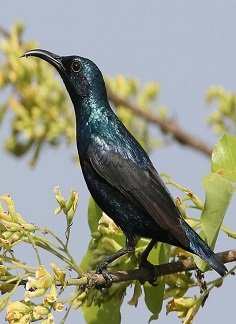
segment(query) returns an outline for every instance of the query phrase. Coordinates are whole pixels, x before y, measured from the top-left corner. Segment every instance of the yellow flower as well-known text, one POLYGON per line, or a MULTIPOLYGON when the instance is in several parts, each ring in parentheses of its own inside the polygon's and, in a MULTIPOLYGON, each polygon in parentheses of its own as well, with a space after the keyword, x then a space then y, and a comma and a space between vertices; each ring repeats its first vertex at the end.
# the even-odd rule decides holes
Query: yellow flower
POLYGON ((43 324, 54 324, 55 322, 54 323, 54 318, 52 314, 53 313, 49 313, 47 319, 44 320, 40 323, 43 324))
POLYGON ((8 323, 15 323, 17 320, 17 323, 29 323, 30 321, 31 315, 29 314, 32 310, 32 307, 29 306, 22 302, 17 301, 15 302, 11 302, 7 307, 7 311, 6 320, 10 322, 8 323), (22 318, 22 322, 21 320, 22 318))
POLYGON ((28 279, 27 283, 26 284, 26 290, 29 290, 37 288, 37 285, 38 281, 34 278, 29 276, 28 279))
POLYGON ((0 276, 1 276, 5 275, 7 271, 7 267, 3 265, 0 265, 0 276))
POLYGON ((61 311, 64 309, 64 305, 61 303, 56 303, 54 310, 55 308, 55 310, 60 312, 61 311))
POLYGON ((57 290, 55 284, 54 284, 51 286, 50 293, 45 296, 44 300, 44 304, 45 306, 54 305, 52 304, 56 303, 57 299, 57 294, 58 296, 57 290))
POLYGON ((25 302, 29 301, 32 298, 37 297, 41 297, 46 291, 46 289, 42 288, 38 288, 40 289, 36 289, 35 291, 28 291, 24 294, 24 298, 25 302))
POLYGON ((63 272, 59 267, 57 267, 55 263, 51 263, 50 265, 54 272, 54 273, 60 282, 61 283, 63 284, 65 281, 66 274, 64 270, 63 272))
POLYGON ((33 318, 37 320, 40 319, 44 318, 42 317, 49 314, 49 309, 43 306, 39 305, 37 307, 36 305, 33 309, 33 318))

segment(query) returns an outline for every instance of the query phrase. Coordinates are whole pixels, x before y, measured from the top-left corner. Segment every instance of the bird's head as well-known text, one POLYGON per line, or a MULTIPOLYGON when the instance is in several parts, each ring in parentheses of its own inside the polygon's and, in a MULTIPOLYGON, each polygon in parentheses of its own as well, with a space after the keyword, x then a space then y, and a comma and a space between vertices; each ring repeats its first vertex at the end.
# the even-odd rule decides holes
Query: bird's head
POLYGON ((68 91, 72 100, 74 103, 81 99, 91 96, 102 97, 106 96, 106 91, 102 74, 96 65, 89 59, 78 56, 60 56, 45 50, 39 49, 34 49, 28 51, 21 56, 23 57, 34 56, 42 59, 54 66, 61 76, 68 91))

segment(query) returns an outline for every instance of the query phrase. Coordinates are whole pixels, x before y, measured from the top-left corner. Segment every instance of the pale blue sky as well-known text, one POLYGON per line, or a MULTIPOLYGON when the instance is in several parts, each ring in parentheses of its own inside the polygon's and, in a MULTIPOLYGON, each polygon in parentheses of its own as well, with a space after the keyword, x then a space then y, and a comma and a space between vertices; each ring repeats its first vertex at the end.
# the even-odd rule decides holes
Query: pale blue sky
MULTIPOLYGON (((25 39, 32 38, 39 40, 40 47, 62 55, 75 54, 88 57, 96 62, 104 74, 115 76, 119 73, 139 78, 143 82, 154 80, 161 83, 161 95, 159 103, 167 106, 172 117, 176 118, 183 127, 212 144, 216 141, 217 137, 203 124, 210 109, 205 103, 204 96, 207 88, 213 84, 219 84, 230 90, 235 91, 236 69, 235 41, 236 27, 236 2, 232 0, 220 1, 209 0, 205 2, 195 1, 160 1, 155 0, 143 1, 113 1, 109 0, 60 2, 55 0, 38 2, 26 0, 19 1, 5 1, 1 8, 1 25, 8 29, 16 19, 24 22, 26 26, 25 39)), ((88 241, 88 232, 86 220, 86 213, 88 194, 80 170, 71 160, 71 155, 76 152, 75 146, 69 150, 65 147, 55 150, 45 150, 36 169, 30 170, 27 165, 27 158, 20 160, 5 154, 1 144, 1 194, 10 193, 16 202, 18 210, 30 221, 53 228, 59 233, 64 221, 52 215, 56 205, 52 192, 55 185, 59 185, 66 196, 72 187, 80 192, 80 201, 76 219, 73 226, 73 232, 71 245, 74 255, 82 256, 88 241)), ((181 184, 188 187, 203 198, 203 192, 200 179, 210 171, 209 160, 197 153, 174 144, 159 150, 152 155, 153 162, 159 171, 168 173, 181 184)), ((210 321, 217 323, 232 322, 236 315, 234 303, 235 280, 228 278, 222 288, 213 292, 206 304, 197 317, 194 323, 206 323, 210 321)), ((147 323, 149 314, 141 302, 137 310, 127 305, 127 297, 124 301, 122 323, 147 323)), ((222 250, 234 247, 233 241, 223 237, 215 250, 222 250)), ((171 324, 177 322, 176 316, 171 314, 166 317, 164 307, 160 322, 171 324)), ((68 323, 84 323, 79 311, 72 313, 68 323)), ((226 224, 236 227, 232 207, 226 218, 226 224)), ((2 143, 10 126, 5 125, 0 131, 2 143)))

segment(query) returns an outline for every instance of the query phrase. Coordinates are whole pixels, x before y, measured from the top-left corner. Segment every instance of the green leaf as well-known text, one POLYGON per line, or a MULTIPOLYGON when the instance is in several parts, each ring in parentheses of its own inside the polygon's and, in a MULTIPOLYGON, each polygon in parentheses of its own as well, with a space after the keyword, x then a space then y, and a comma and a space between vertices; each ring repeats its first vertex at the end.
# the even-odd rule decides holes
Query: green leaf
POLYGON ((212 172, 215 172, 220 174, 226 178, 230 181, 236 181, 236 137, 230 134, 226 134, 221 137, 221 138, 216 144, 213 151, 212 155, 211 168, 212 172))
MULTIPOLYGON (((87 251, 82 260, 79 266, 82 270, 86 272, 87 271, 88 271, 90 267, 89 268, 90 259, 91 259, 93 255, 93 251, 89 248, 89 245, 87 251)), ((90 243, 91 245, 91 242, 90 243)))
POLYGON ((216 173, 212 173, 203 179, 203 185, 205 189, 206 193, 206 198, 201 218, 201 222, 202 228, 207 238, 208 243, 213 249, 225 214, 230 203, 232 196, 234 190, 232 184, 226 179, 220 175, 216 173))
MULTIPOLYGON (((90 197, 88 207, 88 221, 91 233, 97 231, 98 223, 102 215, 102 211, 99 207, 95 202, 92 197, 90 197)), ((84 270, 82 271, 87 271, 89 270, 89 266, 90 260, 93 256, 93 249, 91 249, 92 243, 93 245, 93 240, 91 239, 86 253, 83 258, 80 264, 80 267, 84 270)))
POLYGON ((109 300, 101 304, 101 306, 95 305, 93 304, 88 307, 86 305, 82 305, 82 309, 86 323, 87 324, 102 324, 106 323, 119 324, 121 321, 121 316, 120 309, 123 298, 124 292, 124 290, 119 290, 116 294, 112 295, 109 300))
MULTIPOLYGON (((157 319, 161 311, 163 302, 165 286, 165 277, 159 277, 158 280, 158 286, 154 287, 148 283, 145 283, 144 285, 145 301, 148 308, 152 313, 152 315, 149 320, 149 323, 153 320, 157 319)), ((149 256, 149 261, 153 264, 159 264, 166 263, 169 261, 170 251, 170 246, 167 245, 163 243, 158 243, 158 244, 157 248, 153 248, 149 256)))
POLYGON ((232 230, 227 226, 223 224, 222 223, 221 230, 226 233, 229 237, 236 239, 236 232, 232 230))
POLYGON ((99 221, 101 217, 103 212, 102 211, 98 205, 96 203, 92 197, 90 197, 88 207, 88 221, 91 233, 95 232, 97 230, 98 224, 99 221))
MULTIPOLYGON (((215 245, 216 241, 223 219, 228 207, 231 200, 232 196, 234 190, 232 184, 225 178, 219 174, 215 173, 211 173, 203 179, 203 185, 206 193, 206 197, 204 207, 202 213, 201 219, 202 231, 201 230, 200 235, 208 244, 213 250, 215 245)), ((198 257, 194 256, 194 259, 198 266, 202 271, 206 270, 206 264, 198 257)))

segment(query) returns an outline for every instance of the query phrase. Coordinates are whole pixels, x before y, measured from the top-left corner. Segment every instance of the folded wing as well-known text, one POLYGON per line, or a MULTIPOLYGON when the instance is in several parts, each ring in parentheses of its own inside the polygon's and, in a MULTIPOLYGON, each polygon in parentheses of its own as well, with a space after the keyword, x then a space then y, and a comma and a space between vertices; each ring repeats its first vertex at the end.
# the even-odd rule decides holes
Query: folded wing
POLYGON ((185 246, 189 246, 189 241, 180 223, 181 216, 170 195, 157 172, 151 164, 146 166, 141 166, 126 155, 125 157, 120 153, 115 151, 108 147, 99 147, 97 143, 94 143, 89 145, 88 154, 88 158, 94 170, 105 180, 112 186, 117 189, 137 207, 142 211, 149 214, 156 222, 161 229, 172 234, 175 239, 180 242, 180 245, 185 246))

